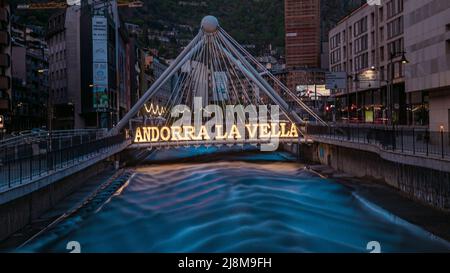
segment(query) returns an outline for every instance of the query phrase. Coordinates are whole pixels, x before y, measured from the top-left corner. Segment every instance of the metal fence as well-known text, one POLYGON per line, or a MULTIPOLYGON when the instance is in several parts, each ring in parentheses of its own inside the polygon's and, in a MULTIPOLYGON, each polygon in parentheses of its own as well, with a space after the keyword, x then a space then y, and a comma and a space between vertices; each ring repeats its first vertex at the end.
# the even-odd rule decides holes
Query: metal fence
POLYGON ((85 136, 89 135, 91 138, 95 138, 99 139, 107 136, 107 129, 75 129, 73 130, 58 130, 48 131, 30 132, 17 136, 5 139, 0 141, 0 149, 6 146, 15 146, 26 145, 31 143, 38 142, 49 139, 51 137, 52 139, 69 138, 77 136, 85 136))
POLYGON ((447 132, 441 132, 433 131, 423 128, 395 127, 383 127, 353 126, 316 126, 315 125, 307 127, 307 134, 322 138, 366 144, 377 145, 383 149, 407 154, 429 156, 438 157, 446 159, 450 158, 450 134, 447 132))
POLYGON ((51 135, 28 136, 21 139, 20 142, 8 143, 0 146, 0 163, 9 160, 13 159, 19 160, 32 154, 42 153, 44 151, 56 150, 94 141, 106 137, 106 135, 102 133, 104 131, 94 130, 83 130, 85 131, 76 130, 76 132, 67 132, 51 135))
POLYGON ((94 139, 90 141, 86 139, 72 139, 71 146, 66 143, 62 143, 57 140, 48 141, 47 143, 37 143, 35 148, 28 152, 23 150, 18 151, 16 147, 7 147, 2 150, 2 155, 0 163, 0 191, 22 184, 29 182, 38 177, 44 176, 50 172, 58 170, 75 165, 97 155, 113 146, 123 143, 125 139, 125 135, 118 135, 114 136, 99 139, 94 139))

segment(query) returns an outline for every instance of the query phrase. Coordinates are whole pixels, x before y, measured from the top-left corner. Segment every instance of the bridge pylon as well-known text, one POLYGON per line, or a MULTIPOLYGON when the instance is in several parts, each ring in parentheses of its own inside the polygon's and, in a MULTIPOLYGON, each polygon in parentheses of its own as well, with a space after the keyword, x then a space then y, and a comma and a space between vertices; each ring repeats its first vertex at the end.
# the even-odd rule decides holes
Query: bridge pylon
MULTIPOLYGON (((160 106, 170 110, 174 106, 182 103, 186 105, 193 104, 194 98, 201 97, 205 104, 212 103, 218 105, 258 105, 271 103, 279 106, 285 118, 291 122, 301 126, 307 124, 286 100, 293 102, 303 111, 312 117, 317 123, 326 124, 317 114, 304 103, 290 90, 285 86, 238 43, 221 27, 216 17, 212 16, 205 16, 202 21, 199 32, 162 74, 143 95, 138 101, 109 133, 116 134, 128 125, 131 120, 143 109, 144 105, 163 92, 167 92, 167 88, 162 88, 170 82, 173 82, 170 94, 163 94, 167 100, 160 106), (263 77, 270 78, 283 94, 278 93, 263 77)), ((167 111, 163 119, 167 124, 171 120, 170 111, 167 111)))

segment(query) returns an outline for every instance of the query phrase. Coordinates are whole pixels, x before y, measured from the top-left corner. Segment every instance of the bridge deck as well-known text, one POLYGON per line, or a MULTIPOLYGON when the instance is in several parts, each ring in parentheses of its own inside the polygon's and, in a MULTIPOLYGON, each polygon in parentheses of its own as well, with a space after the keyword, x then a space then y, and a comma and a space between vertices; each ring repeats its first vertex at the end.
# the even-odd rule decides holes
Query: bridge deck
MULTIPOLYGON (((202 140, 196 141, 171 141, 157 142, 133 143, 127 148, 134 148, 132 149, 141 148, 163 148, 180 147, 197 146, 230 145, 246 145, 244 144, 253 145, 271 144, 270 140, 265 141, 260 139, 255 140, 243 139, 241 140, 214 140, 206 141, 202 140)), ((279 138, 276 143, 275 140, 272 140, 274 144, 279 143, 310 143, 314 142, 310 139, 300 138, 279 138)))

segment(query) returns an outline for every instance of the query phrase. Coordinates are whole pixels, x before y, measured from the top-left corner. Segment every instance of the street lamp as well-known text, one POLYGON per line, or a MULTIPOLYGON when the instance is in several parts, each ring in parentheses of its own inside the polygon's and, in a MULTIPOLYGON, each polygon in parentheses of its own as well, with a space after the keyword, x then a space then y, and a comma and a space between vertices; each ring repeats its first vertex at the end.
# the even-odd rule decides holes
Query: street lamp
MULTIPOLYGON (((53 113, 53 98, 51 95, 47 85, 47 120, 48 118, 47 125, 48 135, 49 137, 48 148, 51 153, 52 150, 52 127, 53 127, 52 123, 54 114, 53 113)), ((36 72, 41 76, 45 74, 43 73, 48 73, 49 69, 45 68, 41 68, 36 70, 36 72)))
POLYGON ((403 52, 402 53, 402 59, 401 60, 402 64, 408 64, 409 62, 406 57, 405 54, 407 53, 403 52))
POLYGON ((388 93, 389 93, 387 97, 389 100, 389 104, 388 102, 389 109, 388 114, 389 112, 389 118, 388 120, 391 125, 394 125, 393 118, 394 111, 393 110, 394 106, 393 101, 394 100, 393 96, 394 82, 395 74, 394 59, 399 56, 401 55, 401 59, 400 62, 401 64, 405 64, 409 63, 408 59, 406 57, 406 52, 404 51, 399 51, 397 52, 391 52, 390 55, 390 60, 389 64, 390 68, 390 75, 388 93))
MULTIPOLYGON (((96 127, 98 128, 100 127, 99 114, 98 110, 96 110, 96 127)), ((98 85, 92 83, 88 85, 90 89, 91 88, 92 89, 98 85)), ((92 90, 92 93, 94 97, 94 90, 92 90)))

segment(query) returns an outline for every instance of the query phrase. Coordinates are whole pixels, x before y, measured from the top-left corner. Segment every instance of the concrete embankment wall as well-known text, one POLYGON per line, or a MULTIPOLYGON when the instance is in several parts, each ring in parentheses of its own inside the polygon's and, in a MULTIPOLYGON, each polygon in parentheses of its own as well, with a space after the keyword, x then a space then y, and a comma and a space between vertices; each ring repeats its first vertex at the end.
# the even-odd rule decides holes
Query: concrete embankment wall
POLYGON ((395 160, 389 160, 384 158, 377 153, 344 147, 336 145, 323 143, 316 143, 309 145, 298 145, 285 146, 284 149, 295 154, 300 154, 299 157, 306 162, 327 165, 338 171, 342 171, 357 177, 367 177, 382 181, 400 190, 408 196, 419 201, 430 205, 436 208, 444 210, 450 210, 450 171, 440 170, 425 167, 427 158, 419 160, 418 163, 423 162, 423 164, 414 165, 401 163, 395 160))
POLYGON ((107 168, 112 166, 112 162, 108 161, 102 161, 89 167, 66 178, 62 179, 43 188, 4 204, 0 205, 0 241, 29 224, 32 220, 37 218, 45 212, 53 207, 65 197, 84 184, 88 178, 96 175, 103 171, 107 168))
POLYGON ((140 159, 148 155, 150 151, 130 150, 124 150, 118 154, 111 156, 88 167, 72 174, 65 178, 61 179, 13 200, 0 205, 0 241, 1 241, 18 231, 39 217, 45 212, 53 208, 56 204, 82 186, 89 178, 99 174, 108 168, 119 167, 134 163, 140 159), (120 162, 120 166, 115 166, 115 162, 120 162))

